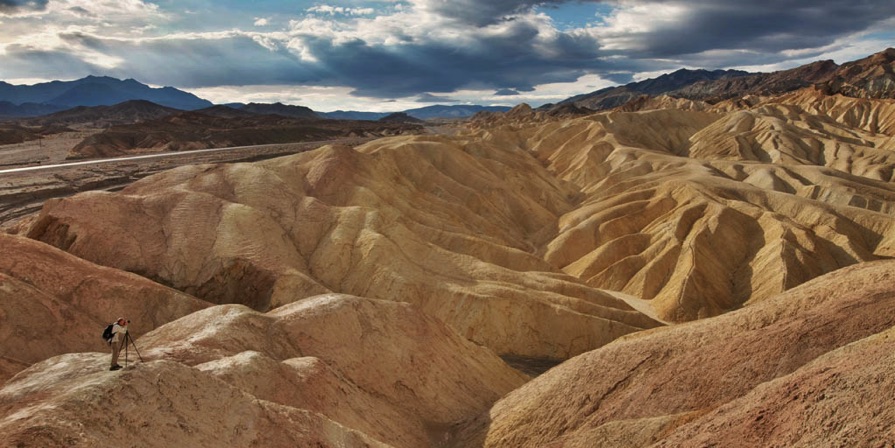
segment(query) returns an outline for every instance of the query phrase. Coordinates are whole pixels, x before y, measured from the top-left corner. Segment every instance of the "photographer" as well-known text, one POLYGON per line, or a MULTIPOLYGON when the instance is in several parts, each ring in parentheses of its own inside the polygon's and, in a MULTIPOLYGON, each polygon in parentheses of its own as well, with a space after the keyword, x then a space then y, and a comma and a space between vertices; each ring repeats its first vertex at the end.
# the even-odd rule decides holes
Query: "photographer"
POLYGON ((127 326, 130 321, 124 318, 119 318, 112 328, 112 338, 110 343, 112 351, 111 366, 110 370, 113 371, 123 368, 118 364, 119 352, 126 342, 127 326))

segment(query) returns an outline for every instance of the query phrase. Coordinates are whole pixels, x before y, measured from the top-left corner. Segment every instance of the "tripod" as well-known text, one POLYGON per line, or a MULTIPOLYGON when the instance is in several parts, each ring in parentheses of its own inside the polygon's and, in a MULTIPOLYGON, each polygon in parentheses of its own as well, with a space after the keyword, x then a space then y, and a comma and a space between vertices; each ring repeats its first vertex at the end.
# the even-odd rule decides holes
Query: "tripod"
POLYGON ((133 345, 138 356, 141 362, 145 362, 139 352, 135 343, 131 337, 129 332, 125 334, 125 368, 127 367, 128 357, 128 342, 133 345))

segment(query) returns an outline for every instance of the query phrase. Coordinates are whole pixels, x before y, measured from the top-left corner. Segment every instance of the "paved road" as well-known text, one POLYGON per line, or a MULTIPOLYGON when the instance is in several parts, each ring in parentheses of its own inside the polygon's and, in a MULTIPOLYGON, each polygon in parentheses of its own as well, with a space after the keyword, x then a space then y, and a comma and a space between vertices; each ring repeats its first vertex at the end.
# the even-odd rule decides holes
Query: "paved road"
MULTIPOLYGON (((263 151, 266 148, 276 149, 289 145, 277 144, 264 145, 218 148, 186 151, 129 156, 103 159, 96 159, 48 165, 38 165, 6 169, 0 169, 0 175, 4 174, 30 172, 62 169, 83 166, 92 166, 113 163, 119 163, 142 160, 165 158, 193 158, 199 155, 221 152, 239 153, 243 150, 263 151)), ((307 142, 300 145, 322 145, 330 142, 307 142)))
POLYGON ((155 173, 183 165, 209 163, 256 161, 307 151, 326 144, 339 144, 356 145, 371 140, 370 138, 352 138, 337 140, 210 149, 88 160, 50 165, 41 165, 0 169, 0 231, 15 228, 21 220, 39 211, 46 200, 65 197, 84 191, 99 190, 113 191, 121 189, 135 181, 155 173))

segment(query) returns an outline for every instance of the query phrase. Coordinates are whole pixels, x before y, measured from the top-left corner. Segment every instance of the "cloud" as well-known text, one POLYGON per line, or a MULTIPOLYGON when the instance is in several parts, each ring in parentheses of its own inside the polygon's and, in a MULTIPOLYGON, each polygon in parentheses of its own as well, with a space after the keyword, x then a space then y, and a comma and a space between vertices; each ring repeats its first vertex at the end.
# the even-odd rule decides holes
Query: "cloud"
POLYGON ((586 69, 613 64, 598 60, 597 45, 590 36, 569 36, 556 32, 547 16, 532 13, 484 27, 474 26, 415 11, 368 19, 358 19, 351 23, 309 19, 292 22, 289 46, 304 60, 319 64, 346 85, 355 87, 357 95, 383 97, 409 96, 424 92, 448 92, 463 88, 499 88, 530 89, 541 83, 573 80, 585 73, 586 69))
POLYGON ((352 16, 370 15, 375 13, 374 8, 360 8, 340 7, 328 5, 317 5, 307 9, 307 12, 323 14, 333 16, 339 15, 352 16))
POLYGON ((578 28, 557 25, 549 14, 579 0, 457 0, 351 1, 340 6, 321 4, 296 11, 293 6, 274 9, 268 1, 258 11, 240 2, 229 2, 227 19, 217 19, 195 2, 191 13, 170 9, 175 2, 154 3, 137 0, 76 0, 32 1, 0 0, 0 14, 16 11, 0 30, 0 78, 69 78, 86 72, 131 78, 155 84, 192 88, 247 85, 260 86, 297 85, 327 89, 339 88, 358 99, 417 101, 460 99, 458 91, 495 101, 551 99, 570 88, 588 88, 578 80, 596 75, 602 84, 629 82, 640 73, 656 73, 680 68, 785 67, 827 54, 854 54, 870 31, 889 35, 877 41, 892 46, 895 5, 891 0, 855 0, 847 4, 837 0, 757 0, 743 4, 738 0, 592 0, 606 16, 578 22, 578 28), (176 31, 187 25, 195 30, 201 20, 201 31, 176 31), (547 94, 542 85, 556 86, 547 94))
POLYGON ((444 96, 433 95, 429 93, 424 93, 419 95, 416 101, 420 103, 456 103, 460 101, 444 96))
POLYGON ((718 50, 747 51, 746 56, 767 54, 782 59, 782 51, 823 47, 842 37, 865 30, 895 14, 895 2, 888 0, 861 0, 849 2, 838 0, 793 0, 782 2, 775 0, 758 0, 747 2, 736 0, 721 0, 709 1, 621 0, 613 14, 605 20, 605 25, 588 30, 607 50, 635 57, 659 58, 682 57, 718 50))
POLYGON ((86 61, 79 56, 66 51, 39 50, 16 45, 6 46, 6 52, 3 58, 3 68, 6 78, 13 79, 20 78, 43 79, 59 79, 58 73, 65 73, 69 75, 63 79, 72 79, 102 72, 102 67, 86 61))
POLYGON ((48 0, 0 0, 0 14, 5 15, 14 15, 21 12, 40 11, 46 9, 48 0))
POLYGON ((566 3, 566 0, 542 0, 538 1, 530 0, 491 0, 487 1, 475 0, 411 0, 412 4, 418 9, 457 21, 477 26, 485 26, 494 24, 516 15, 530 12, 535 6, 566 3))

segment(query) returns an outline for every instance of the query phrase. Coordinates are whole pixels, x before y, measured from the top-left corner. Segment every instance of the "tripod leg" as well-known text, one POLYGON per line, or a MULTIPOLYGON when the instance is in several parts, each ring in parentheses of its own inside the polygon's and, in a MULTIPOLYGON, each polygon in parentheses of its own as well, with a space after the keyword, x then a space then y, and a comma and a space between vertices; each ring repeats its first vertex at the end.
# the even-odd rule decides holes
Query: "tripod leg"
POLYGON ((127 338, 128 338, 127 334, 125 334, 125 338, 123 342, 124 342, 125 348, 125 353, 126 351, 125 358, 125 368, 127 368, 128 358, 128 353, 127 338))
MULTIPOLYGON (((130 342, 134 347, 137 354, 141 362, 145 362, 142 357, 135 343, 131 337, 130 342)), ((129 338, 129 333, 128 336, 129 338)))

